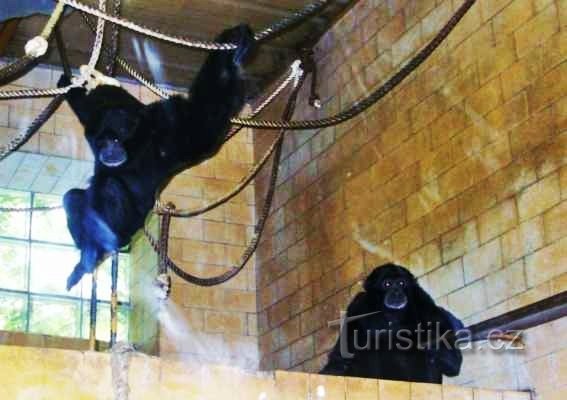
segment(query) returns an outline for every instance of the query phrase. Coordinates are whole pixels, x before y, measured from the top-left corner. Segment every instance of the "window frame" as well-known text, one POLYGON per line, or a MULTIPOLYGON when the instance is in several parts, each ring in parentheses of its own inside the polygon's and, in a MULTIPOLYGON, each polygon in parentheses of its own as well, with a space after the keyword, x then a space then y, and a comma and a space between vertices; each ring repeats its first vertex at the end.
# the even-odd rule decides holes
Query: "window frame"
MULTIPOLYGON (((25 277, 25 286, 28 290, 4 288, 0 281, 0 294, 5 294, 25 298, 25 318, 23 330, 5 330, 5 332, 17 332, 34 335, 46 335, 69 339, 88 339, 88 329, 85 330, 85 319, 88 319, 91 297, 90 291, 82 286, 78 294, 74 295, 47 293, 32 291, 32 245, 39 245, 57 249, 77 249, 73 244, 33 239, 33 227, 34 213, 41 213, 50 211, 33 211, 36 195, 43 195, 58 196, 54 194, 6 188, 0 188, 7 191, 18 192, 27 195, 29 203, 21 207, 31 209, 24 211, 16 211, 26 215, 27 229, 25 238, 7 236, 0 234, 0 241, 23 244, 26 248, 25 277), (77 335, 71 336, 56 335, 30 331, 33 301, 51 301, 49 300, 68 302, 78 308, 79 316, 75 330, 77 335)), ((128 286, 128 301, 118 300, 118 310, 127 313, 128 318, 133 309, 130 291, 128 286)), ((101 299, 97 296, 96 302, 97 306, 97 315, 100 306, 110 308, 111 300, 101 299)), ((120 250, 120 255, 130 256, 130 245, 120 250)), ((82 279, 92 279, 86 276, 82 279)), ((97 293, 100 289, 100 284, 97 288, 97 293)))

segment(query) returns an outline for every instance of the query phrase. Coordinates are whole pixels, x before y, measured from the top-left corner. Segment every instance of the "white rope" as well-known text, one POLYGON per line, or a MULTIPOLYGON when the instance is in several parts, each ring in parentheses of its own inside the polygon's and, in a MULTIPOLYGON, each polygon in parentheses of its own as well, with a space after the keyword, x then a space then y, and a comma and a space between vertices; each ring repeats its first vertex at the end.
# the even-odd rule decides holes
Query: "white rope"
POLYGON ((209 50, 232 50, 237 48, 236 44, 226 43, 219 43, 208 41, 194 41, 177 36, 169 35, 148 28, 125 19, 109 15, 94 8, 74 0, 58 0, 61 2, 79 10, 97 17, 129 29, 143 34, 149 36, 166 41, 190 47, 199 48, 209 50))
MULTIPOLYGON (((102 47, 104 35, 105 20, 103 18, 99 18, 97 22, 96 34, 94 47, 88 64, 90 68, 94 70, 99 59, 102 47)), ((99 0, 99 9, 102 13, 106 11, 106 0, 99 0)))
MULTIPOLYGON (((193 40, 173 35, 168 35, 158 31, 119 17, 113 16, 82 3, 76 0, 57 0, 60 2, 87 13, 134 31, 162 40, 190 47, 208 50, 233 50, 238 47, 232 43, 220 43, 212 41, 203 41, 193 40)), ((318 0, 313 3, 308 5, 302 10, 296 12, 264 30, 253 35, 257 41, 263 40, 275 34, 283 31, 299 21, 319 11, 328 5, 331 0, 318 0)))
POLYGON ((130 390, 128 381, 128 377, 130 356, 135 350, 131 344, 120 342, 115 344, 111 350, 112 353, 111 360, 112 384, 114 389, 114 400, 128 400, 130 390))

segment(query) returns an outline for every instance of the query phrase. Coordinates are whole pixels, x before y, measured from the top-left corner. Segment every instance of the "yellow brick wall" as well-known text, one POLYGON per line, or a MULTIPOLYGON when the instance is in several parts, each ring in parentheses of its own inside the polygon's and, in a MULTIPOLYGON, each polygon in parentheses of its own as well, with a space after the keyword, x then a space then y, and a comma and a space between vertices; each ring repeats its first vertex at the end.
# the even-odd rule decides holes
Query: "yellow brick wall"
MULTIPOLYGON (((515 309, 565 290, 567 279, 566 199, 567 195, 567 2, 563 0, 479 0, 430 59, 386 97, 362 115, 340 126, 287 135, 274 207, 257 257, 260 346, 264 368, 316 371, 326 362, 326 355, 338 332, 325 326, 328 320, 336 319, 360 287, 358 282, 377 265, 391 260, 408 266, 427 290, 443 305, 469 324, 515 309)), ((297 119, 331 115, 363 97, 394 73, 434 35, 460 5, 462 0, 362 0, 331 29, 316 46, 324 108, 316 112, 307 105, 308 93, 305 89, 295 115, 297 119)), ((257 193, 265 192, 266 175, 257 180, 257 193)))
MULTIPOLYGON (((134 302, 134 309, 132 325, 133 340, 146 351, 153 352, 158 348, 164 356, 190 358, 206 353, 211 344, 225 356, 236 356, 236 348, 243 349, 241 362, 256 365, 258 357, 254 263, 253 258, 241 273, 227 284, 210 288, 202 288, 187 284, 174 276, 171 299, 177 306, 176 323, 187 331, 187 335, 173 339, 163 328, 159 335, 155 328, 156 319, 155 304, 144 302, 156 270, 156 259, 143 237, 139 234, 133 242, 132 256, 134 273, 144 276, 139 278, 133 277, 132 295, 134 302), (187 343, 198 341, 189 334, 200 334, 198 349, 188 349, 187 343)), ((172 219, 171 228, 170 257, 187 271, 203 277, 215 276, 225 271, 237 262, 249 241, 254 226, 254 189, 253 184, 224 206, 193 219, 172 219)), ((248 171, 253 159, 252 133, 244 130, 234 138, 212 159, 176 177, 165 190, 162 201, 174 201, 178 208, 195 208, 206 204, 230 191, 248 171)), ((65 103, 21 151, 59 156, 92 161, 92 155, 84 138, 82 126, 65 103)), ((0 145, 7 142, 22 129, 26 127, 48 102, 49 99, 12 100, 0 102, 0 145)), ((29 88, 50 88, 55 86, 62 72, 41 66, 1 90, 29 88)), ((136 84, 122 81, 123 87, 146 104, 157 99, 149 90, 136 84)))
POLYGON ((215 367, 200 365, 189 365, 146 356, 126 355, 124 361, 114 359, 111 354, 72 351, 31 349, 12 346, 0 346, 0 394, 3 399, 26 399, 35 398, 89 400, 105 400, 120 398, 122 394, 133 400, 154 400, 160 398, 171 400, 215 400, 229 398, 239 400, 269 399, 282 400, 312 399, 343 400, 374 400, 378 399, 401 400, 437 400, 442 397, 447 400, 489 400, 528 400, 530 394, 510 391, 477 390, 448 386, 364 379, 322 376, 278 371, 274 374, 250 373, 231 367, 215 367))

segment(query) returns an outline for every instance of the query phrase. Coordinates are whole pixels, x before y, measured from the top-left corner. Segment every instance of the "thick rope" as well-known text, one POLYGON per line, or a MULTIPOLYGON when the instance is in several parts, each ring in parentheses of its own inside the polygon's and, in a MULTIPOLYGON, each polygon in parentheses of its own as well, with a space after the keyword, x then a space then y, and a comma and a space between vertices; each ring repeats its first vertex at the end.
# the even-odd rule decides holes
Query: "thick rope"
POLYGON ((114 396, 113 400, 128 400, 130 391, 128 378, 129 374, 130 360, 131 355, 135 352, 135 350, 132 345, 125 343, 118 343, 111 347, 111 373, 114 396))
MULTIPOLYGON (((265 120, 257 120, 249 118, 234 118, 230 121, 236 125, 243 127, 249 127, 259 129, 264 129, 275 130, 279 129, 294 130, 317 129, 336 125, 353 118, 360 114, 385 96, 390 92, 425 61, 446 38, 471 7, 475 4, 476 0, 465 0, 462 5, 436 36, 432 39, 430 43, 426 46, 406 64, 392 77, 367 97, 355 103, 348 109, 333 116, 322 119, 314 120, 281 121, 265 120)), ((75 0, 60 0, 66 2, 75 0)), ((41 95, 34 91, 32 94, 41 95)), ((2 96, 0 91, 0 98, 7 98, 2 96)))
MULTIPOLYGON (((97 22, 96 34, 93 49, 88 64, 89 67, 93 70, 95 69, 100 57, 104 37, 105 19, 99 18, 97 22)), ((106 12, 106 0, 99 0, 99 8, 101 12, 106 12)))
MULTIPOLYGON (((7 157, 8 155, 22 147, 35 134, 60 106, 64 100, 64 96, 60 95, 54 98, 46 107, 34 120, 28 127, 26 130, 9 141, 10 142, 0 148, 0 161, 7 157)), ((60 30, 56 27, 55 32, 56 46, 58 50, 63 69, 66 74, 70 74, 71 70, 68 58, 65 50, 65 46, 62 38, 60 30)))
MULTIPOLYGON (((106 58, 105 61, 105 74, 108 76, 114 76, 115 74, 116 59, 118 52, 119 38, 120 34, 120 30, 118 26, 114 24, 109 25, 110 33, 110 51, 105 53, 106 58)), ((112 6, 111 15, 116 16, 120 16, 121 0, 114 0, 112 6)))
MULTIPOLYGON (((140 83, 145 86, 155 94, 162 98, 169 98, 170 94, 166 91, 156 86, 150 79, 145 77, 142 73, 138 72, 131 64, 123 58, 117 55, 115 58, 118 65, 127 73, 140 83)), ((87 13, 81 12, 83 19, 92 32, 96 34, 96 27, 87 13)), ((107 57, 111 56, 111 51, 104 46, 102 49, 107 57)))
MULTIPOLYGON (((51 101, 32 122, 27 129, 13 138, 5 145, 0 148, 0 162, 13 152, 16 151, 29 141, 34 134, 35 134, 60 106, 64 100, 64 95, 59 95, 51 100, 51 101)), ((7 211, 1 208, 0 208, 0 211, 7 211)))
POLYGON ((254 120, 246 118, 234 118, 230 121, 236 125, 260 129, 266 129, 275 130, 280 129, 295 130, 314 129, 332 126, 339 124, 355 117, 363 112, 385 96, 390 92, 409 75, 421 65, 446 38, 471 7, 475 4, 476 0, 465 0, 463 4, 429 44, 425 47, 396 73, 395 75, 364 99, 354 103, 350 108, 333 116, 322 119, 314 120, 279 121, 254 120))
MULTIPOLYGON (((155 29, 151 29, 123 18, 109 15, 104 12, 84 4, 76 0, 60 0, 58 1, 84 12, 142 34, 162 40, 190 47, 208 50, 231 50, 236 49, 237 45, 230 43, 219 43, 211 41, 202 41, 185 38, 178 36, 165 34, 155 29)), ((292 15, 256 34, 254 39, 262 41, 277 35, 283 31, 317 13, 329 4, 330 0, 318 0, 303 9, 292 14, 292 15)))
MULTIPOLYGON (((251 241, 241 257, 239 263, 224 273, 212 278, 201 278, 188 273, 177 265, 167 256, 167 267, 181 278, 190 283, 202 286, 213 286, 221 284, 229 280, 238 274, 245 266, 256 250, 270 212, 275 192, 284 136, 285 131, 281 129, 276 142, 276 148, 272 164, 272 169, 268 188, 265 201, 251 241)), ((300 90, 305 80, 305 75, 302 74, 298 80, 296 85, 289 99, 283 114, 283 119, 288 121, 292 117, 300 90)), ((161 256, 165 258, 162 247, 156 241, 147 228, 148 227, 144 227, 144 233, 153 249, 161 256)))

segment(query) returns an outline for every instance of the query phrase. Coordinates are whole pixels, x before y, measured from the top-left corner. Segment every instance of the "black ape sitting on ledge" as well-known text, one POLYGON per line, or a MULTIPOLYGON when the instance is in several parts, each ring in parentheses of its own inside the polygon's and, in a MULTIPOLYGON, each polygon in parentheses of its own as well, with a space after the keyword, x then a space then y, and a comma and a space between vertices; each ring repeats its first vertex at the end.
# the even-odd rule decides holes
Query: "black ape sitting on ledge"
MULTIPOLYGON (((179 96, 145 105, 119 87, 108 85, 99 86, 87 94, 85 88, 73 88, 66 94, 66 99, 84 127, 86 137, 95 157, 95 171, 86 190, 72 189, 64 195, 64 204, 69 229, 77 247, 81 250, 81 259, 67 280, 67 289, 73 287, 85 273, 93 271, 108 254, 129 243, 133 234, 143 226, 144 221, 154 202, 154 196, 158 187, 167 183, 180 170, 197 164, 211 157, 219 151, 230 127, 230 119, 240 111, 245 101, 244 79, 241 75, 241 66, 250 56, 255 44, 252 32, 248 26, 242 25, 224 32, 218 37, 218 41, 237 43, 237 49, 229 51, 215 51, 209 55, 191 88, 188 100, 179 96)), ((69 85, 69 77, 63 76, 58 86, 69 85)))
POLYGON ((375 269, 364 282, 365 291, 358 294, 348 307, 346 319, 342 322, 340 336, 329 356, 328 362, 321 372, 323 374, 432 383, 442 383, 442 375, 451 376, 458 375, 462 361, 461 351, 455 346, 455 332, 463 328, 462 323, 446 310, 437 306, 429 295, 420 287, 415 278, 407 269, 393 264, 387 264, 375 269))

